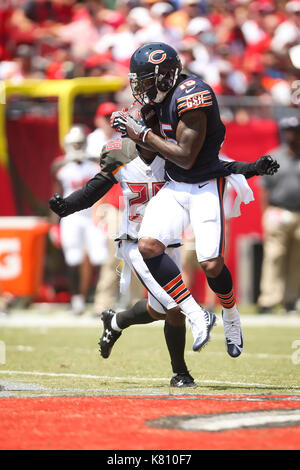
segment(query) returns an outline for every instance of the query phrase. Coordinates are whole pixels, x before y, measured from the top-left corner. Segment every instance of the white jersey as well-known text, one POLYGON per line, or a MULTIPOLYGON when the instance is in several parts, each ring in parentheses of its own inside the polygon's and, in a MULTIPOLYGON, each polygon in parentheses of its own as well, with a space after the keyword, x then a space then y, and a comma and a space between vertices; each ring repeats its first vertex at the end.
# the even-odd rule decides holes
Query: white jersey
MULTIPOLYGON (((139 278, 148 291, 148 299, 152 308, 159 312, 163 313, 171 308, 176 307, 176 303, 153 278, 142 258, 137 245, 138 234, 145 210, 148 203, 160 190, 165 185, 164 172, 165 162, 159 155, 150 163, 146 163, 140 156, 135 143, 129 139, 120 139, 108 142, 103 148, 100 161, 101 173, 115 183, 120 182, 124 198, 124 209, 116 245, 117 250, 116 257, 124 261, 120 284, 121 292, 125 293, 129 287, 132 271, 139 278)), ((176 263, 180 264, 180 251, 178 247, 169 249, 170 254, 176 263)))
MULTIPOLYGON (((57 180, 61 183, 63 191, 63 196, 64 198, 68 196, 73 192, 82 188, 86 182, 96 175, 95 174, 99 172, 99 166, 97 163, 90 160, 86 160, 82 162, 71 161, 64 163, 62 160, 62 165, 57 171, 56 176, 57 180)), ((80 216, 86 216, 91 217, 92 212, 92 208, 89 208, 79 212, 80 216)))
POLYGON ((148 164, 138 156, 133 160, 124 166, 114 175, 116 179, 121 184, 124 200, 124 210, 119 231, 118 238, 122 238, 126 235, 133 239, 138 239, 138 234, 145 210, 147 204, 152 197, 155 196, 165 183, 164 176, 164 160, 158 156, 149 164, 148 164))
POLYGON ((125 139, 117 139, 110 141, 103 147, 100 160, 101 174, 115 183, 120 183, 122 188, 124 203, 124 211, 118 234, 118 238, 124 239, 129 238, 137 240, 140 227, 143 217, 145 209, 150 199, 158 193, 165 183, 165 160, 157 155, 151 163, 142 158, 134 142, 127 138, 125 139))

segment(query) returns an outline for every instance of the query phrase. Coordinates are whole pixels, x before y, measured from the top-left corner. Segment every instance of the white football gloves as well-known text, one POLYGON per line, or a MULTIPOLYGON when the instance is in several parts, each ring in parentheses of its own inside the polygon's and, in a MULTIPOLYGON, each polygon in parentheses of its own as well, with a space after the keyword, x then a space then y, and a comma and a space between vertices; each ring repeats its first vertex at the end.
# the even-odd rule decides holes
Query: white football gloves
POLYGON ((139 120, 135 120, 131 115, 124 111, 117 111, 112 114, 110 121, 112 127, 122 134, 122 137, 128 137, 135 141, 140 141, 144 142, 147 134, 151 129, 147 126, 142 118, 139 120))

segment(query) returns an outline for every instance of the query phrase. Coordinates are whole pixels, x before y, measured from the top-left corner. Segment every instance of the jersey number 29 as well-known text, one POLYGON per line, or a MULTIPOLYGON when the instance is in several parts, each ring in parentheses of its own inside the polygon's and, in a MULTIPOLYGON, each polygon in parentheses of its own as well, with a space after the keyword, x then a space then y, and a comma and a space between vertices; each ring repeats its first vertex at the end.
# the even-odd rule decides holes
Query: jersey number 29
MULTIPOLYGON (((142 219, 141 215, 137 213, 139 205, 146 204, 150 200, 149 193, 149 183, 127 183, 128 186, 132 193, 137 195, 129 199, 129 220, 138 223, 140 223, 142 219)), ((165 182, 152 182, 152 194, 154 197, 163 186, 164 186, 165 182)))

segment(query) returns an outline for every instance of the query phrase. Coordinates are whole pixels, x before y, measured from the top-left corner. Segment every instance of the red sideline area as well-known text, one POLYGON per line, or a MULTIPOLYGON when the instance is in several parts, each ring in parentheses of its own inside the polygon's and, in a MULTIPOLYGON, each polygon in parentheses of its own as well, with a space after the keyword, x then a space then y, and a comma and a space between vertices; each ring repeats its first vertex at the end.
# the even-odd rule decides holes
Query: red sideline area
POLYGON ((242 429, 231 431, 213 433, 154 428, 148 425, 146 421, 172 415, 178 416, 243 411, 299 408, 299 402, 291 398, 287 401, 280 397, 276 400, 274 396, 261 398, 257 397, 255 401, 249 401, 244 397, 223 396, 213 397, 204 396, 184 397, 169 396, 169 397, 78 397, 65 398, 61 397, 43 398, 4 398, 0 400, 0 409, 1 431, 0 449, 13 450, 85 450, 89 449, 108 450, 200 450, 204 449, 215 450, 291 450, 300 448, 300 427, 253 429, 242 429))

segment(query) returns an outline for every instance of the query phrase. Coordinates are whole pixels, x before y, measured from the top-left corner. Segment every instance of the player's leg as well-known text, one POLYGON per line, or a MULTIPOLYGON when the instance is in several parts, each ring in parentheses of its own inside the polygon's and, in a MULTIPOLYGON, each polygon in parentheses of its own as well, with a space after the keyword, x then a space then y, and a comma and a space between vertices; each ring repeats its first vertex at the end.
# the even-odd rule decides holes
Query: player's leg
MULTIPOLYGON (((172 370, 173 374, 170 383, 171 387, 192 387, 196 386, 193 378, 189 372, 184 357, 186 338, 185 316, 181 312, 180 306, 177 307, 166 312, 164 329, 164 333, 166 342, 170 357, 172 370)), ((167 255, 171 258, 181 271, 181 252, 180 247, 170 247, 165 250, 167 255)), ((154 311, 163 312, 162 307, 154 297, 149 293, 149 305, 154 311)))
MULTIPOLYGON (((135 303, 135 305, 123 311, 117 313, 111 309, 107 309, 101 313, 101 318, 103 322, 103 333, 99 343, 101 356, 105 358, 109 357, 114 344, 121 335, 123 329, 135 324, 144 324, 152 322, 157 318, 150 313, 148 308, 146 298, 135 303)), ((121 284, 127 284, 121 288, 125 291, 130 288, 131 275, 132 271, 146 285, 156 293, 159 287, 155 285, 150 285, 149 278, 151 282, 151 277, 147 269, 137 248, 137 244, 129 240, 122 240, 117 243, 117 248, 116 257, 124 261, 124 265, 121 277, 121 284), (124 274, 125 269, 128 276, 124 274)), ((164 293, 166 298, 164 300, 166 304, 166 309, 172 300, 164 293)))
POLYGON ((119 212, 114 206, 107 204, 105 206, 105 215, 104 222, 108 229, 108 233, 105 233, 105 239, 108 255, 106 260, 101 267, 101 272, 95 289, 94 306, 94 312, 101 312, 111 307, 116 305, 119 295, 119 278, 117 274, 117 270, 119 262, 115 256, 115 244, 111 232, 115 233, 114 228, 118 220, 119 212))
MULTIPOLYGON (((156 311, 151 307, 146 299, 142 299, 132 307, 124 311, 116 313, 112 310, 105 311, 102 315, 103 324, 104 324, 103 334, 99 342, 101 357, 108 358, 116 341, 120 338, 123 330, 133 325, 151 323, 158 320, 166 319, 166 315, 156 311)), ((169 384, 174 387, 192 387, 196 385, 188 370, 184 359, 185 339, 186 332, 184 318, 177 306, 177 312, 172 312, 172 324, 166 320, 164 326, 164 333, 171 361, 173 375, 169 384), (174 319, 177 314, 180 320, 175 321, 174 319)))
POLYGON ((231 273, 224 263, 225 235, 225 221, 223 205, 224 179, 211 180, 203 189, 195 185, 191 196, 190 213, 191 223, 195 236, 196 250, 198 261, 206 276, 208 284, 212 290, 217 296, 222 306, 222 314, 225 333, 226 343, 228 354, 232 357, 237 357, 241 354, 243 346, 243 338, 239 314, 236 303, 231 273))
MULTIPOLYGON (((194 380, 189 373, 184 360, 185 336, 185 325, 184 316, 180 313, 180 309, 177 305, 155 281, 149 273, 145 264, 137 248, 137 244, 130 241, 122 241, 117 252, 118 256, 123 259, 130 268, 141 280, 143 284, 149 286, 148 303, 144 300, 137 302, 133 307, 121 312, 117 313, 111 310, 106 311, 102 313, 102 318, 104 325, 103 334, 100 340, 100 352, 103 357, 109 357, 111 351, 114 344, 121 334, 123 329, 135 324, 144 324, 152 322, 159 319, 166 319, 164 330, 167 345, 171 360, 173 375, 171 382, 171 386, 180 387, 186 387, 195 386, 194 380), (155 292, 155 296, 151 293, 155 292)), ((176 263, 180 263, 180 252, 179 248, 168 249, 169 254, 173 257, 176 263)))
POLYGON ((190 185, 184 185, 181 192, 174 190, 171 184, 168 184, 167 188, 164 187, 149 203, 146 209, 139 235, 139 250, 143 257, 144 261, 155 280, 180 307, 183 314, 187 316, 194 338, 193 350, 198 351, 208 342, 210 335, 210 331, 215 322, 215 316, 206 311, 198 305, 185 284, 182 278, 181 269, 167 253, 165 249, 168 245, 181 238, 183 232, 189 222, 189 215, 183 205, 188 205, 189 191, 188 189, 190 185))
POLYGON ((104 358, 108 358, 115 343, 121 335, 123 330, 133 325, 150 323, 160 318, 156 317, 149 309, 147 305, 148 304, 147 299, 142 299, 133 306, 121 312, 116 313, 113 309, 109 309, 103 312, 101 316, 103 323, 103 333, 100 339, 99 343, 101 356, 104 358))
MULTIPOLYGON (((166 312, 165 316, 164 333, 167 346, 170 358, 172 370, 172 376, 170 382, 170 386, 179 388, 188 387, 195 387, 196 385, 193 378, 190 374, 185 361, 184 356, 186 340, 186 335, 185 316, 181 313, 179 305, 177 307, 166 312)), ((163 311, 161 306, 153 296, 150 293, 148 297, 149 301, 149 306, 152 312, 161 312, 163 311)))
MULTIPOLYGON (((264 234, 262 270, 260 284, 260 294, 258 300, 261 313, 273 312, 274 308, 284 303, 284 297, 286 289, 286 283, 289 278, 287 271, 288 252, 291 246, 291 235, 288 221, 284 220, 285 210, 270 206, 264 211, 262 221, 264 234)), ((297 255, 295 260, 297 263, 297 255)))
POLYGON ((71 303, 71 307, 72 311, 75 315, 79 315, 83 313, 85 306, 85 300, 80 291, 80 273, 81 265, 84 259, 84 255, 82 235, 82 229, 79 217, 75 214, 61 220, 61 236, 62 248, 65 260, 68 267, 68 271, 70 283, 71 303))
POLYGON ((86 283, 88 283, 86 290, 85 288, 86 298, 91 288, 91 281, 93 280, 95 287, 98 283, 98 281, 101 276, 101 269, 104 264, 107 260, 108 256, 108 252, 107 241, 105 233, 102 231, 100 227, 96 226, 91 218, 87 218, 84 228, 84 232, 85 246, 89 262, 91 267, 88 278, 87 279, 87 275, 84 279, 86 283))
POLYGON ((289 227, 290 237, 289 249, 288 251, 286 285, 284 301, 284 305, 287 313, 291 313, 297 310, 298 306, 299 295, 300 289, 299 268, 300 264, 300 213, 290 213, 292 222, 289 227))

